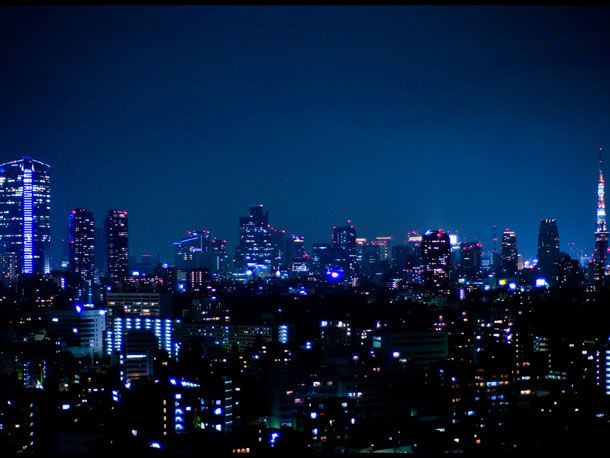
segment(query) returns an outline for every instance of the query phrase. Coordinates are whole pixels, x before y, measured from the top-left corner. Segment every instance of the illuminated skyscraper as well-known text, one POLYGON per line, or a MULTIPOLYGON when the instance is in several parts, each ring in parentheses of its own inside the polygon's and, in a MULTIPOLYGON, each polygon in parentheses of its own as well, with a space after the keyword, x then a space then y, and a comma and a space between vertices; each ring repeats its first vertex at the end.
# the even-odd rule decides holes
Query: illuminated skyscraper
POLYGON ((355 268, 357 256, 356 229, 350 220, 348 220, 345 226, 333 226, 332 231, 332 244, 337 256, 337 259, 341 267, 347 270, 351 270, 355 268))
POLYGON ((557 267, 560 255, 560 247, 558 229, 556 220, 547 218, 540 221, 540 225, 538 239, 538 250, 537 255, 540 272, 549 284, 554 283, 557 272, 557 267))
POLYGON ((460 245, 459 275, 469 278, 475 278, 480 274, 482 263, 482 242, 462 242, 460 245))
POLYGON ((392 236, 377 236, 374 242, 371 242, 380 247, 380 260, 390 262, 391 260, 392 250, 391 246, 392 236))
POLYGON ((608 258, 608 233, 606 221, 605 200, 605 183, 602 170, 603 164, 601 156, 601 152, 602 148, 600 148, 599 165, 599 177, 597 195, 597 213, 595 237, 594 251, 591 261, 591 270, 593 281, 598 282, 604 280, 607 270, 606 266, 608 258))
POLYGON ((501 254, 501 271, 504 276, 515 276, 517 272, 518 262, 517 242, 516 233, 508 228, 506 228, 502 235, 501 254))
POLYGON ((0 244, 4 252, 17 253, 17 271, 21 273, 34 274, 50 273, 50 239, 51 235, 50 216, 50 178, 49 174, 50 166, 34 159, 27 157, 6 163, 0 165, 0 244))
POLYGON ((235 264, 237 268, 265 275, 269 273, 276 254, 276 249, 272 242, 271 231, 268 212, 263 210, 263 204, 250 206, 250 216, 239 217, 239 243, 236 249, 235 264))
POLYGON ((178 242, 174 242, 175 256, 175 264, 177 268, 188 271, 192 269, 205 268, 211 273, 219 273, 225 270, 227 262, 226 245, 227 241, 218 239, 210 235, 210 231, 206 230, 198 231, 187 231, 187 236, 178 242))
POLYGON ((437 294, 445 295, 449 295, 450 291, 450 282, 449 273, 451 265, 451 248, 450 239, 448 234, 440 230, 428 230, 422 237, 421 246, 422 258, 424 269, 424 284, 426 291, 437 294))
POLYGON ((91 283, 94 277, 95 226, 93 214, 89 210, 82 208, 78 208, 71 211, 69 218, 69 261, 70 271, 74 274, 79 275, 83 281, 91 283))
POLYGON ((108 211, 105 221, 106 248, 107 258, 107 274, 108 280, 114 283, 125 281, 129 277, 128 264, 128 222, 127 211, 123 210, 113 209, 108 211))

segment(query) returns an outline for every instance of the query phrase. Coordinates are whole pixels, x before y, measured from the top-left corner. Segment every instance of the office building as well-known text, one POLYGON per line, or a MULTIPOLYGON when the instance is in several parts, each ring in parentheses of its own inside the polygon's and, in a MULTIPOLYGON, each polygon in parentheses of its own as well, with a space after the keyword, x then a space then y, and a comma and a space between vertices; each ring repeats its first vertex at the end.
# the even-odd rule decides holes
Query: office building
POLYGON ((335 251, 340 268, 341 267, 345 270, 354 270, 356 267, 357 255, 356 228, 349 219, 344 226, 333 226, 332 231, 332 246, 335 251))
POLYGON ((449 275, 451 264, 451 248, 449 235, 445 232, 438 230, 428 230, 422 237, 421 246, 422 258, 424 270, 424 285, 427 292, 440 295, 448 295, 450 292, 450 279, 449 275))
POLYGON ((93 213, 83 208, 78 208, 71 211, 69 218, 69 264, 70 272, 79 277, 85 283, 92 285, 94 277, 95 243, 95 227, 93 213))
POLYGON ((188 271, 192 269, 206 269, 211 273, 223 273, 227 268, 228 257, 226 250, 227 241, 212 237, 209 230, 189 230, 186 237, 177 242, 174 242, 175 266, 181 270, 188 271))
POLYGON ((482 263, 482 242, 472 241, 474 242, 462 242, 460 245, 459 275, 468 278, 475 278, 480 274, 482 263))
POLYGON ((512 277, 517 275, 518 261, 517 242, 516 233, 508 228, 506 228, 502 235, 501 252, 501 272, 503 276, 512 277))
POLYGON ((61 348, 72 353, 75 357, 79 358, 85 356, 102 355, 104 350, 104 333, 106 329, 106 311, 92 308, 86 308, 81 305, 76 305, 75 309, 71 310, 58 310, 49 312, 50 322, 48 331, 50 337, 58 342, 61 348))
POLYGON ((51 234, 50 211, 50 166, 42 162, 28 157, 24 158, 5 163, 0 165, 0 246, 3 252, 12 252, 17 254, 17 272, 27 274, 50 274, 50 242, 51 234))
POLYGON ((547 281, 550 284, 554 283, 557 272, 558 263, 560 255, 560 247, 557 223, 555 219, 546 218, 541 220, 539 229, 537 259, 538 257, 538 267, 542 275, 547 281))
POLYGON ((239 242, 236 250, 235 263, 235 267, 241 271, 249 272, 254 275, 266 276, 270 274, 271 267, 275 259, 277 250, 272 242, 271 229, 269 223, 269 216, 263 205, 259 204, 250 207, 250 215, 239 218, 239 242))
POLYGON ((127 211, 115 209, 109 210, 105 219, 106 250, 107 256, 107 277, 109 282, 114 283, 124 283, 129 276, 128 261, 128 220, 127 211))

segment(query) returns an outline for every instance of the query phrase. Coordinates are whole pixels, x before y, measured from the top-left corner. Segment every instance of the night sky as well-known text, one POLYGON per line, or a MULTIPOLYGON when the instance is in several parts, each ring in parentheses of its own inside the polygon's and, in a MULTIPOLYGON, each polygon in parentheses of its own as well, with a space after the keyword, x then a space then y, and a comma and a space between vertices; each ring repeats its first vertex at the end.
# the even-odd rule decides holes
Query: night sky
POLYGON ((265 203, 273 225, 305 236, 307 243, 330 240, 330 227, 351 218, 360 236, 393 235, 399 243, 410 229, 442 228, 459 230, 463 238, 480 238, 487 249, 491 243, 491 225, 516 229, 520 251, 534 257, 540 217, 557 218, 563 251, 570 241, 590 253, 595 225, 597 146, 610 144, 610 8, 597 7, 168 7, 0 7, 0 160, 5 161, 28 155, 52 164, 53 262, 58 262, 69 209, 82 206, 93 210, 100 227, 106 210, 115 207, 129 210, 131 254, 158 253, 171 260, 172 244, 191 228, 207 228, 234 246, 238 232, 238 216, 246 215, 250 204, 265 203))

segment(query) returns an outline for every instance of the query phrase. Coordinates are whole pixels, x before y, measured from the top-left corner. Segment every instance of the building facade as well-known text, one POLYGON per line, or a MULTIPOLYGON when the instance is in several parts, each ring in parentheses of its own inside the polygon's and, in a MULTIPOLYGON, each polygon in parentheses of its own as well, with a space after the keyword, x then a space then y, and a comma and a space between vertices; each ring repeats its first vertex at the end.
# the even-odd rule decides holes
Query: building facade
POLYGON ((51 234, 50 211, 50 166, 42 162, 28 157, 5 163, 0 165, 0 246, 3 252, 17 253, 17 272, 27 274, 50 274, 50 244, 51 234))
POLYGON ((115 283, 124 282, 129 277, 128 262, 128 218, 126 210, 110 209, 105 219, 106 252, 107 264, 107 277, 110 282, 115 283))
POLYGON ((512 231, 508 228, 506 228, 502 235, 501 252, 501 274, 509 277, 513 277, 517 274, 518 266, 518 260, 517 241, 516 232, 512 231))
POLYGON ((427 292, 434 294, 445 295, 450 295, 450 278, 449 274, 451 265, 451 248, 449 235, 440 229, 438 230, 428 230, 422 237, 421 246, 422 258, 424 270, 424 286, 427 292))
POLYGON ((538 239, 538 249, 537 254, 539 270, 548 283, 554 283, 557 272, 557 268, 560 256, 560 247, 557 223, 555 219, 545 218, 540 221, 540 225, 538 239))
POLYGON ((95 243, 95 225, 92 211, 82 208, 78 208, 71 211, 69 218, 69 266, 72 273, 80 277, 82 281, 87 283, 92 284, 94 277, 95 243))

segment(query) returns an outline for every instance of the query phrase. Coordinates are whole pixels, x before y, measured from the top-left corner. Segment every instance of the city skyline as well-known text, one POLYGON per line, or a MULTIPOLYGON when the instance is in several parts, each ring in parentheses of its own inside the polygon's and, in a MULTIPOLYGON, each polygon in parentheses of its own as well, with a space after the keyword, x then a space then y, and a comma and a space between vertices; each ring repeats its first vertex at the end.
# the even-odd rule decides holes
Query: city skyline
POLYGON ((587 449, 603 450, 610 427, 610 247, 606 209, 607 149, 610 145, 610 7, 433 6, 154 6, 0 7, 1 115, 0 134, 0 456, 191 456, 339 456, 365 453, 462 454, 466 456, 583 454, 587 449))
MULTIPOLYGON (((609 104, 605 78, 609 42, 602 8, 447 7, 365 8, 120 8, 6 8, 2 26, 8 70, 1 78, 4 86, 12 88, 2 105, 1 157, 8 162, 26 154, 52 165, 53 185, 52 221, 64 221, 72 208, 87 207, 100 222, 108 208, 125 208, 130 214, 130 252, 137 255, 151 251, 171 260, 172 244, 190 230, 208 229, 234 248, 238 241, 238 217, 251 205, 263 202, 274 225, 305 237, 306 245, 329 240, 332 227, 351 219, 362 237, 392 235, 396 244, 410 229, 458 229, 465 240, 481 240, 485 251, 491 246, 491 226, 516 230, 520 251, 535 257, 539 219, 554 218, 558 223, 562 252, 571 241, 590 255, 595 203, 596 147, 608 143, 609 104)), ((56 223, 51 227, 54 264, 61 258, 65 225, 56 223)))

